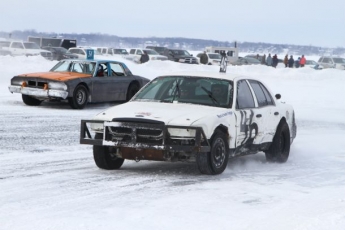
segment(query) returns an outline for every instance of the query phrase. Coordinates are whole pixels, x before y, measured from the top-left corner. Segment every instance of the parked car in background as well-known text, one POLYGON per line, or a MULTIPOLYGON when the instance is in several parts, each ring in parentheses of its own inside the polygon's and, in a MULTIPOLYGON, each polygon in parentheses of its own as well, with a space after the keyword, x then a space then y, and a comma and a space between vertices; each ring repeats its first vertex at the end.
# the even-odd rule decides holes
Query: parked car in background
POLYGON ((334 68, 338 69, 345 70, 345 58, 329 56, 323 56, 318 60, 318 64, 324 68, 334 68))
POLYGON ((257 59, 260 63, 262 63, 263 55, 259 55, 249 54, 251 55, 246 55, 245 57, 257 59))
POLYGON ((37 44, 33 42, 14 41, 10 40, 12 41, 0 41, 1 50, 2 49, 8 51, 13 56, 23 56, 21 55, 28 56, 36 56, 40 55, 45 58, 49 60, 53 60, 52 53, 49 51, 41 49, 37 44))
POLYGON ((11 52, 7 50, 4 50, 0 49, 0 56, 11 55, 11 52))
POLYGON ((288 159, 291 145, 297 133, 294 110, 292 106, 280 101, 281 94, 273 95, 265 84, 259 80, 248 76, 242 76, 214 72, 183 72, 167 74, 156 78, 142 88, 129 102, 112 107, 100 113, 90 120, 81 120, 80 144, 93 144, 93 154, 96 165, 100 168, 110 170, 119 169, 125 160, 183 161, 196 163, 200 172, 209 175, 220 174, 226 169, 229 159, 241 156, 257 153, 261 151, 265 152, 266 160, 270 162, 285 163, 288 159))
POLYGON ((189 64, 199 64, 198 60, 197 58, 192 56, 187 50, 181 49, 168 49, 165 54, 166 58, 167 56, 169 60, 182 63, 189 64))
MULTIPOLYGON (((206 54, 208 58, 208 63, 206 64, 211 65, 220 65, 221 59, 222 56, 218 53, 207 53, 206 51, 206 54)), ((200 58, 203 53, 199 53, 195 56, 197 57, 199 64, 200 62, 200 58)))
POLYGON ((101 55, 106 56, 114 56, 119 55, 123 56, 124 55, 128 55, 128 53, 126 49, 117 48, 105 47, 97 47, 93 49, 96 49, 101 55))
POLYGON ((237 61, 230 63, 233 65, 238 65, 236 66, 245 65, 258 65, 262 63, 258 60, 258 59, 250 57, 240 57, 237 61))
POLYGON ((154 50, 161 55, 162 55, 166 56, 166 52, 167 53, 169 49, 167 47, 155 46, 146 46, 147 49, 152 49, 154 50))
POLYGON ((70 48, 68 49, 68 53, 71 53, 77 55, 79 59, 86 59, 87 57, 87 50, 91 49, 95 51, 94 52, 95 58, 102 58, 101 55, 101 53, 95 49, 90 47, 77 47, 75 48, 70 48))
POLYGON ((312 60, 306 60, 306 62, 305 66, 308 66, 313 67, 317 65, 318 63, 316 61, 312 60))
POLYGON ((45 46, 47 47, 42 47, 42 49, 50 51, 52 54, 52 60, 57 60, 59 61, 63 59, 77 59, 78 57, 78 55, 67 52, 69 51, 63 47, 57 47, 45 46))
POLYGON ((67 100, 70 106, 74 109, 83 109, 87 103, 99 102, 122 101, 128 101, 140 88, 150 81, 143 77, 131 74, 132 73, 124 63, 110 60, 97 60, 75 59, 64 59, 59 62, 48 72, 31 73, 18 75, 13 77, 8 90, 12 93, 21 93, 23 102, 27 105, 32 106, 36 106, 40 105, 42 101, 60 101, 67 100))
POLYGON ((113 55, 119 55, 124 56, 129 55, 129 54, 127 50, 123 48, 113 48, 113 55))
POLYGON ((165 56, 161 55, 157 52, 154 50, 150 49, 132 48, 131 50, 130 48, 129 55, 125 57, 137 63, 140 63, 140 59, 143 53, 145 52, 148 54, 149 58, 149 60, 159 60, 164 61, 169 59, 165 56))
POLYGON ((199 62, 197 58, 190 54, 187 50, 181 49, 176 49, 164 47, 154 46, 147 46, 147 48, 153 49, 158 52, 158 53, 167 57, 168 59, 169 60, 182 63, 191 64, 199 64, 199 62))

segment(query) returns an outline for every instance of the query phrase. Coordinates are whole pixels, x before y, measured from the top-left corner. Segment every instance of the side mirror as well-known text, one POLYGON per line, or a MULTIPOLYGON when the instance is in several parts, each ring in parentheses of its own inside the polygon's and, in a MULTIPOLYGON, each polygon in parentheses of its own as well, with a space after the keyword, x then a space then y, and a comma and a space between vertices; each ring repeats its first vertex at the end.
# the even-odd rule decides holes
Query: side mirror
POLYGON ((281 97, 281 95, 280 94, 276 94, 275 96, 278 101, 281 97))

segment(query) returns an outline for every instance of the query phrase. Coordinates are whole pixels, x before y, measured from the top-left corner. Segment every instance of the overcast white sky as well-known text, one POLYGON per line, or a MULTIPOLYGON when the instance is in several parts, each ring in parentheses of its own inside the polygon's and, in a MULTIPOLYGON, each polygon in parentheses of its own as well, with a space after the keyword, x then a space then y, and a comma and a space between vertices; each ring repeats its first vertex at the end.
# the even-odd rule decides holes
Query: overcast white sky
POLYGON ((10 32, 14 30, 20 30, 33 29, 39 32, 76 33, 103 33, 125 37, 179 37, 209 39, 222 41, 257 42, 284 44, 307 45, 331 47, 345 47, 345 30, 343 29, 345 20, 345 2, 341 0, 325 0, 321 1, 309 0, 220 0, 216 1, 212 0, 151 0, 147 1, 137 0, 126 0, 120 1, 106 0, 100 1, 88 0, 78 1, 62 0, 51 2, 44 0, 33 0, 27 1, 17 0, 7 1, 1 0, 0 17, 0 31, 10 32))

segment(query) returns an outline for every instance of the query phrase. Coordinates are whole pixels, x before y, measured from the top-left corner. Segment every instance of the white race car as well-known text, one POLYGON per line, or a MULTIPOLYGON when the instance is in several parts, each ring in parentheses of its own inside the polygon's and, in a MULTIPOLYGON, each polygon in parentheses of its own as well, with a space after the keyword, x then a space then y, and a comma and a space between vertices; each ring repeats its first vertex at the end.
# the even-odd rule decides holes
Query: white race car
POLYGON ((100 113, 91 120, 82 120, 80 143, 94 145, 93 152, 95 162, 98 167, 104 169, 120 169, 125 159, 137 160, 178 161, 189 161, 196 162, 201 173, 206 174, 220 174, 225 170, 229 158, 265 151, 267 161, 276 162, 287 162, 291 145, 296 135, 296 128, 294 111, 291 105, 280 102, 280 97, 279 93, 273 97, 268 88, 257 79, 225 73, 198 72, 184 72, 157 77, 144 86, 129 102, 112 107, 100 113))

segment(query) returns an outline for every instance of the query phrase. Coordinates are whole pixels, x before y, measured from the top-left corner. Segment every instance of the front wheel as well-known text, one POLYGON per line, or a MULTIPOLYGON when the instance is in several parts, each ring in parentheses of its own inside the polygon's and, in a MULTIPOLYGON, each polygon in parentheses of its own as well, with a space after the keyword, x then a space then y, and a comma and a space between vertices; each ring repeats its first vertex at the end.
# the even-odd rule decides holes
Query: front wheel
POLYGON ((25 104, 31 106, 36 106, 40 105, 42 101, 27 95, 22 94, 22 99, 25 104))
POLYGON ((74 109, 83 109, 87 103, 88 101, 88 92, 85 86, 81 85, 78 85, 75 89, 73 93, 73 96, 68 98, 69 105, 74 109))
POLYGON ((270 147, 268 151, 265 152, 266 160, 270 162, 277 162, 282 163, 286 162, 289 156, 290 146, 290 133, 289 128, 286 122, 282 121, 278 126, 277 130, 270 147))
POLYGON ((223 132, 217 130, 214 135, 211 142, 211 151, 206 153, 198 153, 197 156, 197 163, 199 171, 204 174, 213 175, 220 174, 226 169, 228 161, 229 155, 229 147, 228 142, 226 136, 223 132))
MULTIPOLYGON (((114 152, 113 154, 110 150, 115 148, 111 148, 106 146, 98 146, 94 145, 93 148, 93 152, 94 160, 97 166, 102 169, 111 170, 119 169, 122 165, 124 161, 124 159, 117 157, 114 152)), ((99 133, 95 134, 95 139, 101 139, 103 138, 103 134, 99 133)))

